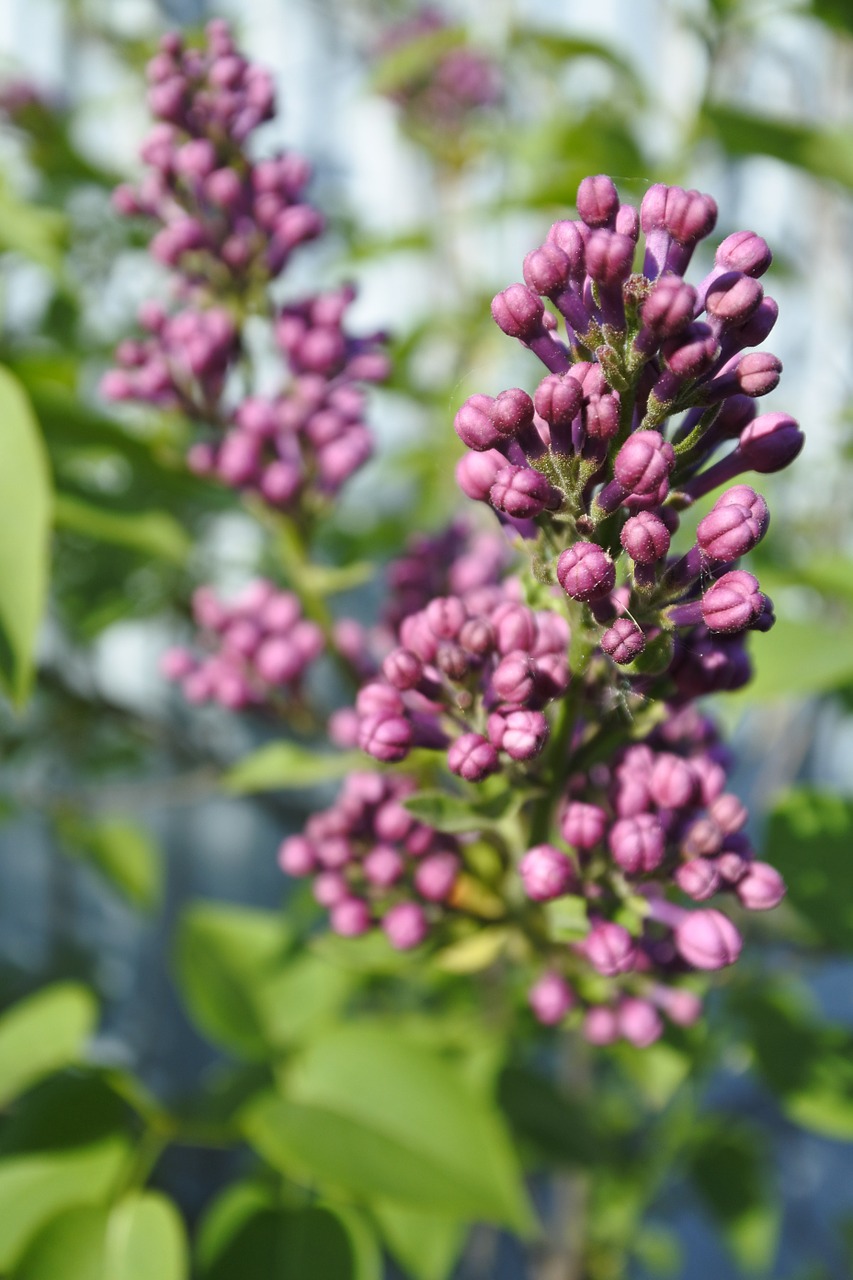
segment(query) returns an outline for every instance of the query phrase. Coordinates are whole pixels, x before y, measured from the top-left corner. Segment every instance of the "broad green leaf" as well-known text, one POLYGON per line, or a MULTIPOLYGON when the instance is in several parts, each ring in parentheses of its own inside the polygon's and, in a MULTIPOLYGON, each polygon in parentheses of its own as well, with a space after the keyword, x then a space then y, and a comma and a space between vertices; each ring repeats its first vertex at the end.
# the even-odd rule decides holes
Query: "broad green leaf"
POLYGON ((333 753, 318 753, 292 742, 275 742, 257 749, 228 771, 223 781, 226 789, 236 794, 276 789, 300 789, 339 779, 354 769, 371 767, 361 752, 333 753))
POLYGON ((780 1223, 779 1209, 771 1199, 760 1157, 761 1135, 727 1117, 716 1124, 707 1124, 704 1133, 696 1134, 690 1158, 690 1169, 693 1181, 719 1225, 737 1261, 744 1270, 766 1272, 775 1257, 780 1223))
POLYGON ((311 943, 312 952, 332 965, 353 973, 393 974, 422 964, 422 958, 418 953, 400 951, 392 947, 384 933, 378 930, 374 930, 357 938, 345 938, 330 932, 321 935, 311 943))
POLYGON ((731 704, 736 705, 785 697, 806 697, 828 692, 853 680, 853 628, 848 627, 841 631, 836 627, 796 621, 781 616, 771 631, 752 637, 751 650, 754 661, 754 677, 742 692, 731 695, 731 704))
POLYGON ((816 938, 825 945, 847 951, 853 950, 853 898, 842 889, 850 883, 853 848, 853 803, 830 793, 801 788, 782 796, 770 816, 764 846, 767 859, 780 870, 788 887, 787 902, 809 923, 816 938))
POLYGON ((264 1024, 271 1039, 275 1044, 286 1046, 298 1042, 335 1018, 352 989, 353 981, 351 973, 315 955, 304 953, 284 964, 263 983, 258 992, 259 1007, 263 1010, 264 1024))
POLYGON ((48 1222, 34 1237, 12 1274, 12 1280, 90 1280, 106 1280, 106 1244, 109 1216, 107 1209, 90 1207, 75 1207, 64 1211, 48 1222))
POLYGON ((145 1192, 127 1197, 114 1210, 108 1223, 105 1265, 102 1280, 185 1280, 188 1275, 188 1251, 183 1221, 174 1204, 164 1196, 155 1192, 145 1192))
POLYGON ((499 1090, 500 1103, 517 1140, 528 1144, 537 1158, 559 1164, 587 1167, 600 1162, 608 1147, 586 1102, 577 1101, 539 1074, 522 1067, 509 1067, 501 1074, 499 1090))
POLYGON ((489 825, 503 816, 512 802, 512 795, 505 791, 485 801, 478 801, 436 790, 423 790, 407 797, 403 804, 418 820, 446 833, 460 833, 480 830, 484 825, 489 825))
POLYGON ((333 595, 362 586, 371 580, 377 571, 375 565, 368 561, 356 561, 342 566, 315 564, 305 567, 303 581, 312 590, 321 595, 333 595))
POLYGON ((7 370, 0 368, 0 453, 3 463, 0 473, 0 675, 14 701, 20 705, 26 698, 31 684, 36 637, 44 606, 48 581, 51 484, 46 452, 38 426, 21 386, 7 370))
POLYGON ((435 954, 432 961, 436 966, 446 972, 461 974, 481 971, 493 964, 503 952, 512 931, 503 927, 487 927, 478 930, 467 937, 451 944, 435 954))
POLYGON ((297 1171, 363 1195, 374 1195, 417 1208, 462 1217, 479 1217, 524 1229, 529 1225, 529 1212, 507 1135, 492 1099, 472 1089, 461 1072, 428 1047, 407 1041, 396 1031, 381 1025, 339 1027, 316 1039, 294 1065, 288 1078, 287 1101, 271 1096, 249 1109, 245 1120, 247 1136, 265 1158, 286 1172, 297 1171))
POLYGON ((705 133, 715 137, 730 155, 740 156, 767 155, 802 169, 816 177, 835 181, 849 188, 853 188, 853 129, 816 129, 797 122, 747 112, 722 104, 706 104, 702 111, 701 126, 705 133))
POLYGON ((105 817, 90 824, 75 822, 64 829, 73 851, 86 858, 111 885, 135 907, 152 909, 160 899, 162 887, 162 853, 147 831, 136 824, 120 818, 105 817))
POLYGON ((191 545, 189 538, 176 519, 164 511, 133 511, 119 512, 60 492, 55 499, 54 514, 57 527, 100 541, 127 547, 179 565, 185 564, 191 545))
POLYGON ((389 1202, 380 1202, 373 1204, 372 1210, 388 1248, 413 1280, 447 1280, 460 1253, 467 1231, 466 1225, 452 1218, 427 1214, 389 1202))
POLYGON ((207 903, 194 905, 184 914, 179 931, 176 956, 178 980, 193 1019, 209 1038, 237 1055, 251 1059, 262 1059, 269 1054, 270 1039, 263 989, 287 943, 281 919, 276 913, 207 903))
POLYGON ((687 1078, 691 1069, 691 1059, 686 1053, 663 1041, 659 1042, 644 1049, 637 1049, 626 1044, 621 1044, 614 1050, 623 1068, 638 1088, 649 1106, 656 1110, 663 1110, 687 1078))
POLYGON ((67 230, 67 219, 58 211, 31 204, 21 201, 5 181, 0 178, 0 253, 12 251, 28 258, 46 268, 55 276, 60 276, 63 260, 63 248, 67 230))
POLYGON ((98 1009, 95 999, 87 988, 73 983, 63 983, 48 987, 19 1002, 0 1017, 0 1107, 4 1107, 7 1103, 42 1077, 78 1061, 85 1043, 96 1025, 98 1009))

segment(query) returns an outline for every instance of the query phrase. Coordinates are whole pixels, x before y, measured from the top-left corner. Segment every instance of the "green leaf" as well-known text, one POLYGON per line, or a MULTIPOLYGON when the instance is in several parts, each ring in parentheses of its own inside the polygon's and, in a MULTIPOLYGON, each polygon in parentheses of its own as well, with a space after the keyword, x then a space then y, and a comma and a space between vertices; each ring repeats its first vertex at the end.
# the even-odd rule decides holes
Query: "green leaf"
POLYGON ((529 27, 517 27, 510 35, 512 48, 537 53, 555 62, 570 62, 580 59, 589 58, 606 63, 619 74, 621 91, 629 90, 637 100, 642 101, 646 96, 642 82, 633 65, 607 44, 595 40, 565 35, 552 30, 529 27))
POLYGON ((73 822, 62 829, 73 850, 85 857, 133 906, 151 910, 159 901, 162 889, 162 856, 160 850, 147 831, 133 823, 117 817, 101 819, 90 824, 73 822))
POLYGON ((504 951, 511 934, 509 929, 500 926, 482 928, 437 952, 433 958, 433 963, 440 969, 446 972, 461 974, 481 971, 493 964, 504 951))
POLYGON ((445 833, 458 833, 482 830, 483 826, 492 824, 505 815, 513 802, 513 796, 508 790, 504 789, 496 795, 484 800, 477 800, 447 793, 439 790, 424 790, 405 797, 404 806, 419 820, 445 833))
POLYGON ((692 1063, 689 1056, 672 1045, 661 1041, 644 1049, 637 1049, 626 1044, 619 1045, 614 1051, 623 1069, 636 1085, 649 1106, 656 1110, 662 1110, 667 1106, 690 1073, 692 1063))
POLYGON ((200 1232, 198 1254, 201 1280, 308 1280, 381 1280, 381 1260, 363 1222, 356 1227, 349 1214, 339 1214, 326 1207, 287 1209, 276 1206, 262 1189, 251 1184, 243 1184, 228 1189, 209 1210, 200 1232))
POLYGON ((73 983, 62 983, 48 987, 19 1002, 0 1017, 0 1107, 4 1107, 14 1098, 44 1076, 79 1061, 83 1046, 94 1029, 98 1011, 96 1001, 87 988, 73 983))
POLYGON ((275 913, 208 903, 195 905, 185 912, 179 930, 176 959, 179 984, 194 1021, 211 1040, 238 1055, 252 1060, 265 1058, 269 1054, 270 1038, 263 984, 270 977, 287 941, 281 918, 275 913))
POLYGON ((361 752, 333 753, 317 753, 292 742, 277 742, 261 747, 247 756, 227 772, 224 779, 224 787, 235 795, 275 789, 300 789, 339 779, 354 769, 370 767, 361 752))
POLYGON ((818 624, 796 621, 781 616, 770 632, 753 637, 751 651, 755 660, 755 674, 749 685, 741 692, 731 695, 731 705, 737 705, 783 697, 802 698, 828 692, 853 680, 853 629, 847 627, 842 630, 829 624, 818 624))
POLYGON ((338 566, 315 564, 305 566, 303 582, 313 591, 325 596, 337 594, 366 584, 375 576, 376 566, 368 561, 355 561, 349 564, 338 566))
POLYGON ((589 924, 586 899, 576 895, 565 895, 560 898, 547 903, 545 909, 549 924, 549 930, 558 941, 570 942, 585 938, 589 931, 589 924))
POLYGON ((407 87, 429 76, 436 65, 447 53, 465 42, 465 30, 460 27, 444 27, 412 39, 387 53, 376 64, 371 80, 371 86, 375 93, 386 95, 407 87))
POLYGON ((849 35, 853 35, 853 13, 848 0, 810 0, 809 8, 813 15, 823 23, 849 35))
POLYGON ((354 984, 352 973, 315 955, 303 954, 296 956, 263 982, 258 993, 259 1005, 264 1012, 263 1016, 266 1032, 274 1044, 285 1046, 297 1043, 332 1020, 338 1015, 354 984))
POLYGON ((0 252, 15 252, 43 266, 55 276, 60 276, 63 259, 63 248, 67 231, 67 219, 60 211, 37 206, 20 200, 4 180, 0 180, 0 252))
POLYGON ((106 1250, 106 1237, 109 1224, 107 1209, 78 1207, 66 1210, 47 1223, 35 1236, 12 1274, 12 1280, 80 1280, 105 1280, 106 1250))
POLYGON ((606 1140, 595 1124, 588 1105, 584 1102, 578 1102, 541 1075, 522 1067, 513 1066, 505 1069, 500 1078, 499 1100, 517 1139, 529 1144, 538 1159, 561 1165, 588 1167, 600 1161, 606 1149, 606 1140))
POLYGON ((766 856, 781 872, 788 887, 787 901, 810 925, 816 939, 825 945, 847 951, 853 950, 853 898, 842 890, 850 881, 851 853, 853 849, 853 804, 833 794, 802 788, 790 792, 779 800, 770 816, 765 839, 766 856))
POLYGON ((144 1192, 128 1197, 117 1206, 110 1218, 107 1229, 105 1267, 101 1280, 184 1280, 188 1275, 188 1252, 183 1221, 174 1204, 160 1193, 144 1192))
POLYGON ((38 426, 20 384, 6 369, 0 369, 0 452, 4 461, 0 473, 0 675, 18 706, 25 701, 31 685, 35 643, 45 601, 49 569, 49 543, 51 484, 46 453, 38 426))
POLYGON ((127 547, 182 566, 186 561, 191 545, 189 537, 175 518, 162 511, 118 512, 60 492, 55 498, 54 513, 57 527, 103 542, 127 547))
POLYGON ((765 1272, 771 1265, 776 1252, 780 1222, 779 1208, 771 1200, 760 1158, 761 1135, 727 1117, 718 1125, 706 1126, 704 1133, 696 1138, 690 1160, 690 1169, 693 1181, 711 1212, 722 1228, 726 1239, 740 1267, 745 1270, 765 1272))
POLYGON ((376 1196, 423 1210, 501 1222, 520 1230, 529 1228, 530 1214, 506 1131, 491 1099, 472 1089, 460 1071, 427 1046, 408 1042, 397 1030, 379 1025, 361 1025, 337 1028, 316 1039, 294 1064, 288 1078, 287 1101, 271 1095, 249 1108, 245 1118, 246 1135, 259 1152, 280 1170, 340 1186, 360 1196, 376 1196))
POLYGON ((468 1230, 464 1224, 451 1218, 427 1214, 389 1202, 380 1202, 372 1207, 383 1237, 391 1252, 413 1280, 447 1280, 461 1251, 468 1230))
POLYGON ((818 178, 834 181, 853 189, 853 131, 846 129, 815 129, 797 122, 742 111, 724 104, 706 104, 702 111, 701 126, 704 132, 716 138, 730 155, 739 156, 766 155, 802 169, 818 178))

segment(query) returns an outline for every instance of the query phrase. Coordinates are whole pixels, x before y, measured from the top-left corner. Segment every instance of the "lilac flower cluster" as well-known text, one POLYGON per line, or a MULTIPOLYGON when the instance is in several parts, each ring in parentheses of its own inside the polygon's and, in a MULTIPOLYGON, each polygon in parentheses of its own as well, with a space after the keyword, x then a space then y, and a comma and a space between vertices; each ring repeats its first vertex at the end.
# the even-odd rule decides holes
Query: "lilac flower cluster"
POLYGON ((172 648, 163 655, 161 670, 168 679, 179 682, 186 699, 192 703, 216 702, 231 710, 265 706, 277 708, 294 701, 308 670, 326 648, 322 629, 315 623, 303 617, 300 602, 292 593, 279 590, 268 580, 256 580, 230 603, 223 602, 209 586, 198 588, 193 598, 193 613, 204 657, 183 648, 172 648))
POLYGON ((504 95, 499 69, 486 55, 456 41, 455 34, 445 18, 436 8, 425 4, 413 15, 386 29, 378 48, 380 59, 404 51, 422 51, 423 58, 407 59, 403 74, 392 76, 392 83, 385 91, 388 97, 400 106, 412 122, 429 130, 450 133, 464 125, 473 112, 496 105, 504 95))
POLYGON ((418 788, 415 780, 404 776, 356 772, 349 775, 334 805, 309 817, 304 834, 287 837, 279 849, 279 864, 291 876, 312 876, 315 900, 328 911, 331 928, 340 935, 357 936, 379 924, 394 947, 404 951, 418 946, 450 909, 463 862, 457 841, 414 819, 402 802, 418 788))
POLYGON ((238 54, 226 22, 215 20, 208 25, 205 49, 186 47, 177 35, 166 36, 149 67, 149 104, 157 122, 140 150, 148 171, 138 187, 120 186, 114 196, 119 213, 153 218, 161 225, 149 247, 154 258, 172 271, 176 305, 170 311, 151 301, 142 306, 138 320, 146 336, 119 344, 116 367, 105 375, 101 391, 110 400, 140 402, 179 411, 197 424, 201 437, 190 449, 187 462, 194 471, 261 498, 267 505, 299 513, 331 498, 372 453, 372 439, 365 422, 365 384, 383 381, 389 370, 381 333, 355 339, 344 325, 356 291, 349 285, 277 307, 268 290, 296 249, 323 233, 323 217, 304 197, 311 170, 302 158, 289 152, 254 161, 246 148, 252 132, 275 115, 274 89, 269 74, 238 54), (264 318, 288 373, 278 394, 254 394, 252 365, 244 334, 245 320, 254 314, 264 318))

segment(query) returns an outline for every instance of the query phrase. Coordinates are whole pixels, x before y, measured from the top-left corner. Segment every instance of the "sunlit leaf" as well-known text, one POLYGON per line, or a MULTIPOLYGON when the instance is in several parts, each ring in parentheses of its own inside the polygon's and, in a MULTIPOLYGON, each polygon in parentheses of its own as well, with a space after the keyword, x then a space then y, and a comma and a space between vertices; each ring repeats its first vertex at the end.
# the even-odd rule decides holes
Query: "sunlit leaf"
POLYGON ((95 999, 87 988, 74 983, 61 983, 46 988, 19 1002, 0 1017, 0 1108, 43 1076, 80 1060, 81 1052, 96 1023, 98 1010, 95 999))

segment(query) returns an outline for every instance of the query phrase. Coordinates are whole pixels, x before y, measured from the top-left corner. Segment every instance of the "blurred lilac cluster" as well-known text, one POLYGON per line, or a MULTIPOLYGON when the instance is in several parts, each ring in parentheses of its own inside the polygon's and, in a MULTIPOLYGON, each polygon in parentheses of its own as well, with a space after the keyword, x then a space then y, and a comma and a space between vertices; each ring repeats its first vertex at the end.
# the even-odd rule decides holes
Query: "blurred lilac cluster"
POLYGON ((207 652, 202 657, 184 648, 172 648, 163 655, 161 670, 168 679, 179 682, 186 699, 191 703, 216 702, 234 711, 253 706, 280 706, 295 699, 310 666, 326 648, 323 632, 317 624, 303 617, 299 599, 290 592, 278 590, 272 582, 257 579, 234 600, 226 604, 208 585, 197 590, 193 598, 193 616, 199 631, 199 646, 207 652))
POLYGON ((279 850, 279 864, 291 876, 312 876, 315 900, 328 910, 332 929, 343 936, 359 936, 378 923, 394 947, 403 951, 423 943, 433 925, 449 911, 461 866, 457 841, 416 820, 402 802, 418 788, 415 780, 404 776, 356 772, 349 775, 334 805, 309 817, 304 833, 286 838, 279 850))
POLYGON ((115 193, 115 206, 123 215, 151 217, 161 225, 150 244, 151 256, 171 270, 175 307, 170 311, 154 302, 144 303, 138 319, 147 336, 119 344, 115 367, 102 380, 103 395, 116 402, 136 401, 179 411, 195 423, 201 437, 191 446, 187 460, 194 471, 261 498, 266 504, 298 514, 328 501, 372 454, 372 439, 365 421, 365 384, 383 381, 389 370, 381 333, 355 339, 344 325, 356 291, 349 285, 278 306, 268 290, 298 247, 323 233, 323 216, 304 198, 311 168, 291 152, 254 160, 246 147, 251 134, 276 112, 271 76, 238 54, 226 23, 216 19, 208 25, 205 49, 186 47, 177 35, 166 36, 149 67, 149 104, 157 120, 140 153, 149 170, 136 189, 122 185, 115 193), (277 395, 255 394, 256 371, 243 334, 248 317, 263 317, 287 372, 277 395))

